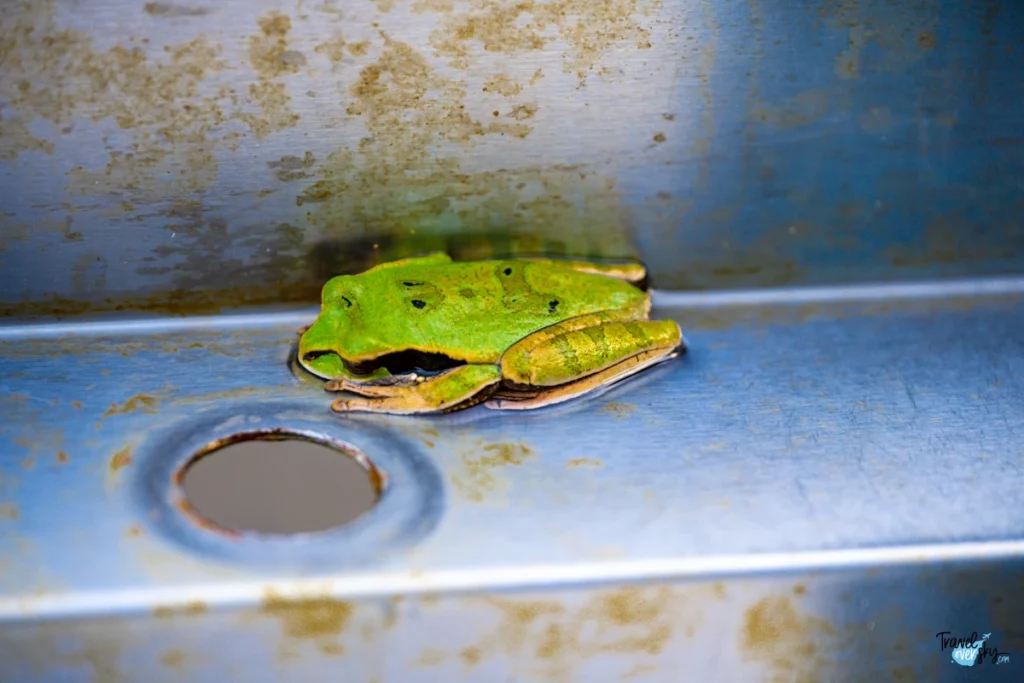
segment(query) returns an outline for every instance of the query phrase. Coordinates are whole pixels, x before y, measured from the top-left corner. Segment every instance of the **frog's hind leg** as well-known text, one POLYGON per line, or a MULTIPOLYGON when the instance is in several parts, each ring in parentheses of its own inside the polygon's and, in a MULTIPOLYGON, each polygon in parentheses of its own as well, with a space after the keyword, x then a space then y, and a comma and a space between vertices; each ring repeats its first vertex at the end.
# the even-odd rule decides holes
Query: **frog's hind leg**
POLYGON ((593 326, 574 329, 548 337, 538 344, 528 337, 510 348, 502 358, 500 365, 507 387, 486 403, 486 407, 494 409, 529 409, 542 407, 575 398, 601 387, 616 383, 647 368, 680 355, 687 350, 680 330, 675 321, 630 321, 601 323, 593 326))
POLYGON ((638 262, 607 263, 577 259, 562 259, 539 257, 522 257, 517 260, 529 262, 559 265, 581 272, 606 276, 622 280, 645 290, 648 273, 644 265, 638 262))
POLYGON ((354 399, 337 399, 332 405, 332 409, 337 412, 361 411, 408 415, 413 414, 442 413, 470 407, 489 398, 501 380, 501 372, 497 365, 462 365, 435 376, 423 378, 419 381, 401 381, 390 384, 377 382, 351 388, 366 396, 371 392, 374 397, 354 399))

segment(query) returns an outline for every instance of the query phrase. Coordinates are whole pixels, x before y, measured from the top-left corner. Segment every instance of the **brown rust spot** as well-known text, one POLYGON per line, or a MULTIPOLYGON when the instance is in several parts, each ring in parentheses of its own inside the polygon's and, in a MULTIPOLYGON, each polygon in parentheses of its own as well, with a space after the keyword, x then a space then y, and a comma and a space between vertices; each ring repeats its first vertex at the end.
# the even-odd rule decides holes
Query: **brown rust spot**
POLYGON ((159 619, 164 619, 180 617, 190 617, 201 616, 205 614, 209 611, 208 605, 202 601, 192 601, 183 605, 163 606, 157 606, 152 609, 153 616, 159 619))
POLYGON ((141 527, 137 525, 130 525, 126 531, 126 535, 131 538, 138 538, 142 536, 143 532, 141 527))
POLYGON ((345 54, 345 50, 347 43, 343 36, 339 33, 335 33, 331 38, 319 44, 314 48, 314 52, 326 56, 334 66, 339 64, 344 60, 345 54))
POLYGON ((261 612, 279 621, 286 636, 298 639, 317 639, 329 636, 339 636, 345 631, 349 624, 355 608, 352 603, 326 596, 294 598, 287 598, 268 590, 261 604, 261 612))
POLYGON ((596 468, 603 467, 603 463, 600 459, 588 457, 582 457, 578 458, 573 458, 567 461, 566 466, 567 468, 574 469, 583 467, 596 468))
POLYGON ((451 0, 418 0, 413 7, 414 11, 443 13, 440 25, 431 35, 430 42, 438 55, 447 57, 456 68, 467 68, 478 48, 484 52, 515 55, 548 49, 551 43, 559 39, 569 46, 563 57, 563 72, 575 74, 581 86, 589 74, 597 70, 606 52, 616 46, 650 49, 650 30, 643 25, 640 17, 645 11, 637 0, 611 0, 597 4, 586 0, 552 0, 545 2, 526 0, 510 4, 497 0, 469 0, 467 10, 455 12, 451 0))
POLYGON ((222 526, 208 519, 202 515, 185 498, 180 498, 173 505, 193 523, 200 528, 228 538, 241 538, 243 534, 240 531, 222 526))
POLYGON ((112 476, 132 463, 133 459, 132 455, 133 445, 129 445, 116 452, 111 458, 108 467, 108 471, 112 476))
POLYGON ((138 394, 128 399, 119 406, 115 402, 100 416, 104 418, 115 415, 129 413, 137 410, 140 412, 153 414, 157 412, 156 408, 159 402, 157 398, 144 394, 138 394))
POLYGON ((203 16, 209 14, 210 10, 206 8, 186 6, 162 2, 148 2, 143 6, 146 13, 154 16, 170 18, 203 16))
POLYGON ((803 596, 806 592, 806 587, 802 584, 796 584, 792 589, 794 594, 798 596, 803 596))
POLYGON ((284 83, 276 79, 282 77, 297 74, 307 61, 303 53, 288 49, 287 36, 292 26, 290 17, 272 10, 257 20, 261 32, 249 38, 249 60, 258 77, 258 81, 249 85, 249 98, 260 107, 262 115, 240 114, 239 118, 249 126, 258 141, 271 134, 296 125, 301 118, 292 110, 290 96, 284 83))
POLYGON ((82 408, 82 404, 80 401, 74 400, 72 401, 71 402, 71 406, 76 409, 80 409, 82 408))
POLYGON ((764 598, 746 610, 743 625, 739 635, 740 641, 739 645, 745 659, 762 663, 775 672, 771 680, 792 680, 809 683, 829 679, 828 672, 833 663, 822 653, 829 651, 829 647, 821 647, 821 641, 836 634, 835 629, 825 620, 802 614, 795 608, 788 596, 764 598))
POLYGON ((611 414, 618 418, 626 417, 635 411, 635 405, 630 403, 618 402, 610 402, 603 407, 602 411, 611 414))
POLYGON ((13 503, 0 503, 0 519, 7 520, 15 520, 19 518, 20 514, 18 506, 13 503))
POLYGON ((460 658, 466 666, 471 667, 479 663, 482 657, 482 653, 479 648, 472 646, 463 649, 459 654, 460 658))
POLYGON ((482 88, 483 92, 494 93, 507 97, 512 97, 517 95, 523 90, 522 86, 507 74, 499 73, 490 77, 482 88))
MULTIPOLYGON (((474 654, 467 659, 463 650, 463 660, 470 664, 485 656, 502 655, 517 657, 532 656, 543 669, 545 677, 557 677, 566 673, 567 661, 608 653, 654 655, 662 651, 671 638, 678 604, 669 587, 628 587, 598 592, 573 610, 559 602, 501 598, 487 598, 485 602, 501 610, 503 617, 496 630, 486 634, 472 647, 474 654)), ((687 634, 695 633, 697 620, 687 626, 687 634)))
POLYGON ((306 151, 303 157, 299 157, 294 155, 285 155, 275 161, 271 161, 267 162, 268 167, 274 170, 276 177, 283 182, 289 182, 304 179, 312 176, 307 171, 314 166, 316 159, 311 151, 306 151))
POLYGON ((533 450, 524 444, 508 443, 487 444, 478 450, 474 449, 460 454, 461 472, 452 474, 450 479, 454 487, 466 498, 475 502, 481 502, 488 493, 494 492, 500 487, 496 473, 507 467, 520 465, 535 456, 533 450))
POLYGON ((667 138, 665 134, 660 132, 654 134, 652 138, 654 142, 659 143, 666 142, 667 138))
POLYGON ((180 674, 184 673, 185 669, 186 659, 185 653, 179 649, 170 649, 162 654, 160 658, 161 665, 180 674))
POLYGON ((58 450, 56 456, 56 462, 59 464, 65 464, 69 461, 69 457, 67 453, 62 450, 58 450))

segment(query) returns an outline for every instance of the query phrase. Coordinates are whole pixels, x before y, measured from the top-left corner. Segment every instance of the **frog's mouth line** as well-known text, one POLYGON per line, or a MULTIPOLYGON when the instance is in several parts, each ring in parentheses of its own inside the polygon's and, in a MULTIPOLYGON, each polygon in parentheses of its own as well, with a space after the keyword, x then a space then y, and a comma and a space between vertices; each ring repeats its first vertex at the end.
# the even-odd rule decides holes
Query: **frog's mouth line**
POLYGON ((324 356, 333 354, 340 359, 346 370, 353 375, 360 376, 369 375, 382 368, 386 369, 390 375, 399 375, 413 373, 424 376, 435 375, 466 364, 465 361, 454 359, 444 354, 423 352, 416 350, 405 350, 386 354, 364 361, 352 362, 342 357, 333 350, 311 350, 304 354, 303 361, 309 363, 324 356))

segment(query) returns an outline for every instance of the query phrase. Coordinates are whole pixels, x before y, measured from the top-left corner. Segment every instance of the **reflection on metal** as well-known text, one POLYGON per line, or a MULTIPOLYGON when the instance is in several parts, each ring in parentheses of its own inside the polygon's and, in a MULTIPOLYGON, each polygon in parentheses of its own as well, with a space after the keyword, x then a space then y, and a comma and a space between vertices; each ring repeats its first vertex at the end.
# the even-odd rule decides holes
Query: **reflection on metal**
POLYGON ((294 375, 288 362, 306 313, 135 323, 121 330, 111 322, 67 328, 7 327, 0 343, 2 571, 0 581, 0 680, 49 681, 78 670, 85 680, 150 680, 184 670, 189 680, 477 680, 675 680, 682 670, 701 680, 948 679, 952 665, 933 637, 939 631, 990 633, 1002 653, 1019 651, 1021 556, 1018 448, 1024 433, 1024 314, 1019 280, 894 285, 883 297, 876 288, 825 289, 712 308, 679 293, 659 293, 655 313, 687 327, 691 354, 597 397, 519 416, 476 408, 450 415, 418 418, 332 414, 323 388, 294 375), (380 504, 350 525, 307 537, 222 537, 197 527, 175 508, 170 485, 174 472, 201 447, 225 435, 268 427, 326 436, 369 453, 388 479, 380 504))

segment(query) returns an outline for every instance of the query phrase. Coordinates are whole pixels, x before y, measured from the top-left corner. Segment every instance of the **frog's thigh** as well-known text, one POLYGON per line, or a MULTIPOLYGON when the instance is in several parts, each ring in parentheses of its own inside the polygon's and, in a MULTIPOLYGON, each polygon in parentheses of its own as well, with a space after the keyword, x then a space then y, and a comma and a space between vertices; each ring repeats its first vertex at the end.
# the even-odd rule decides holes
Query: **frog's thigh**
POLYGON ((404 387, 395 387, 395 393, 381 398, 338 399, 331 405, 336 412, 359 411, 380 412, 396 414, 407 414, 445 412, 472 405, 486 399, 501 380, 500 369, 494 365, 464 365, 444 373, 404 387))
POLYGON ((669 347, 641 352, 622 361, 602 371, 592 374, 574 382, 551 388, 527 392, 518 397, 511 393, 503 394, 501 398, 486 401, 485 406, 490 409, 511 410, 526 410, 548 406, 575 398, 592 391, 615 384, 651 366, 668 360, 677 356, 681 352, 681 347, 669 347))
POLYGON ((578 260, 554 259, 539 257, 523 257, 518 260, 536 263, 551 264, 570 268, 580 272, 602 275, 622 280, 632 284, 637 284, 643 282, 647 275, 646 267, 639 263, 624 263, 620 264, 593 262, 578 260))
POLYGON ((548 333, 549 328, 537 332, 514 345, 502 356, 500 363, 503 378, 513 385, 532 387, 551 387, 571 382, 607 369, 635 355, 649 351, 677 349, 683 342, 680 328, 673 320, 659 321, 636 320, 619 322, 608 322, 552 334, 548 333), (532 343, 533 336, 545 336, 541 343, 532 343))

